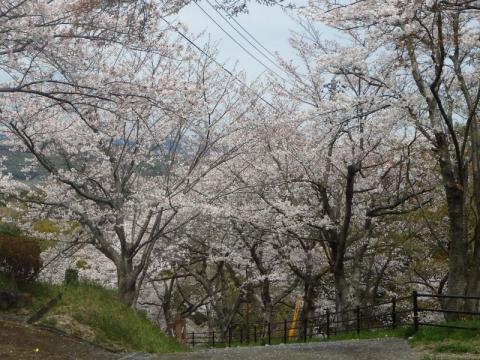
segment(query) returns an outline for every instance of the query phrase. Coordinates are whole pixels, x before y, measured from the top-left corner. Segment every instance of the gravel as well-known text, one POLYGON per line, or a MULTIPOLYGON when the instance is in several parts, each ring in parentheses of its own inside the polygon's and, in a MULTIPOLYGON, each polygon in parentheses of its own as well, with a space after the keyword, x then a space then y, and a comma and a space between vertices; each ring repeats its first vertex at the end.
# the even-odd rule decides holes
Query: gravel
POLYGON ((391 360, 416 360, 421 359, 421 355, 410 348, 406 341, 399 339, 377 339, 373 340, 356 340, 316 343, 268 346, 258 347, 243 347, 224 349, 216 349, 200 351, 189 353, 151 356, 151 360, 238 360, 333 360, 391 360))

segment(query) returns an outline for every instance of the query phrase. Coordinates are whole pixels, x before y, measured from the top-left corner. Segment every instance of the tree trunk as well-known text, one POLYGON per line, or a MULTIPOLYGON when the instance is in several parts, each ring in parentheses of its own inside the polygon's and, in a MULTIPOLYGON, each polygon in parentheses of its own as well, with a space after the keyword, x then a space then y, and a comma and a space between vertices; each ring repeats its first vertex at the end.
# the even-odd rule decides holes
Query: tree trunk
POLYGON ((123 259, 116 264, 117 270, 117 283, 118 287, 117 294, 120 301, 128 305, 128 306, 132 306, 135 299, 136 291, 136 275, 133 266, 132 262, 127 260, 123 259))
MULTIPOLYGON (((472 155, 471 160, 472 164, 473 194, 475 218, 476 220, 474 230, 474 245, 472 267, 470 274, 467 294, 470 296, 479 297, 480 295, 480 225, 479 221, 480 217, 480 130, 478 124, 478 118, 474 116, 471 127, 471 137, 472 155)), ((479 301, 473 300, 475 301, 469 301, 468 307, 470 311, 479 311, 479 301)))
MULTIPOLYGON (((307 282, 305 283, 304 292, 304 299, 302 313, 301 317, 302 321, 302 335, 303 333, 303 325, 305 320, 308 320, 310 322, 314 319, 315 313, 314 315, 315 307, 315 296, 316 298, 315 283, 310 279, 312 278, 307 278, 307 282)), ((307 326, 307 330, 308 332, 311 326, 307 326)))
MULTIPOLYGON (((465 199, 465 179, 460 176, 461 172, 454 170, 450 156, 447 142, 444 134, 438 133, 436 135, 439 163, 447 201, 449 224, 449 265, 448 288, 447 294, 457 296, 466 294, 467 288, 467 283, 468 239, 466 228, 465 199), (456 171, 459 175, 455 176, 456 171)), ((465 302, 461 299, 447 299, 443 305, 447 308, 451 309, 460 310, 464 309, 465 302)), ((449 320, 454 320, 458 318, 458 314, 449 314, 445 317, 449 320)), ((455 164, 459 167, 463 164, 455 164)))
POLYGON ((270 291, 270 281, 267 279, 263 280, 261 296, 263 304, 263 317, 264 321, 268 322, 271 320, 272 312, 272 301, 270 291))
POLYGON ((337 318, 340 324, 343 328, 349 324, 344 321, 349 319, 348 313, 344 313, 348 308, 348 293, 349 285, 347 284, 345 272, 345 256, 349 229, 352 215, 352 211, 354 192, 355 174, 361 168, 357 165, 348 165, 347 178, 345 188, 345 210, 342 227, 340 233, 336 239, 337 241, 332 243, 332 254, 335 259, 334 269, 333 273, 334 277, 336 292, 336 304, 337 318))
MULTIPOLYGON (((164 292, 162 304, 162 311, 164 316, 166 327, 166 333, 173 337, 173 327, 172 325, 173 321, 171 311, 173 289, 175 281, 175 279, 173 276, 168 285, 164 283, 164 292)), ((157 296, 159 293, 157 291, 157 296)))
POLYGON ((348 292, 349 288, 346 279, 344 271, 343 266, 338 270, 334 274, 334 278, 336 293, 336 310, 337 314, 336 318, 339 323, 340 328, 343 329, 348 326, 349 314, 345 312, 349 308, 348 299, 348 292))

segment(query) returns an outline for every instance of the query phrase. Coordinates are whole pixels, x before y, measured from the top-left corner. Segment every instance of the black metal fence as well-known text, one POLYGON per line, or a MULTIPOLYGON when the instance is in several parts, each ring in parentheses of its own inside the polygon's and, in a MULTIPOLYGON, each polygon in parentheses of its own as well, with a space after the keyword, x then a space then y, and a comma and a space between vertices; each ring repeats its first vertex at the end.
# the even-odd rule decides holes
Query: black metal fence
POLYGON ((296 322, 293 327, 291 321, 285 320, 281 322, 261 323, 257 323, 247 326, 236 325, 229 327, 226 332, 215 331, 205 332, 192 332, 187 342, 192 346, 206 345, 213 347, 220 346, 224 346, 256 344, 272 344, 302 341, 305 333, 306 336, 305 326, 301 327, 299 325, 302 321, 296 322), (295 335, 290 335, 293 328, 295 330, 295 335), (301 337, 299 334, 301 331, 301 337))
POLYGON ((192 332, 188 334, 186 341, 190 346, 225 347, 244 345, 259 345, 314 341, 324 339, 341 334, 376 329, 395 329, 399 326, 410 325, 417 331, 420 326, 449 327, 453 329, 480 330, 480 327, 462 326, 455 322, 444 322, 445 317, 449 314, 461 315, 466 319, 480 319, 480 312, 461 309, 448 308, 444 307, 446 299, 459 299, 465 301, 475 301, 480 305, 480 297, 453 296, 425 294, 414 291, 411 296, 398 298, 394 297, 389 301, 373 305, 362 307, 358 306, 341 312, 333 312, 328 309, 312 318, 303 318, 294 322, 286 319, 276 322, 253 323, 247 326, 243 324, 235 324, 222 331, 192 332), (439 315, 435 320, 430 319, 425 315, 434 313, 439 315))
POLYGON ((364 330, 379 329, 394 329, 398 326, 407 324, 409 321, 409 316, 412 311, 409 301, 411 297, 405 297, 399 298, 393 297, 390 301, 363 307, 358 306, 354 308, 341 312, 327 312, 320 318, 325 320, 320 322, 325 325, 324 332, 327 336, 348 332, 359 332, 364 330))
POLYGON ((480 297, 445 295, 440 295, 417 293, 415 290, 412 295, 413 309, 413 324, 416 332, 420 326, 437 327, 480 331, 480 326, 468 326, 462 325, 462 322, 450 321, 444 322, 445 316, 452 315, 456 316, 461 320, 480 320, 480 313, 477 309, 480 302, 480 297), (448 301, 454 299, 465 303, 470 302, 471 308, 463 306, 459 309, 457 304, 453 306, 448 304, 448 301), (435 314, 438 316, 431 316, 435 314))
POLYGON ((398 326, 407 323, 407 315, 413 312, 409 301, 410 297, 397 298, 393 297, 390 301, 370 306, 352 308, 342 312, 333 312, 327 309, 324 313, 311 318, 302 318, 296 321, 286 320, 275 322, 254 323, 247 326, 242 324, 236 324, 223 331, 193 332, 189 333, 186 341, 191 347, 200 346, 216 347, 237 345, 256 345, 304 342, 327 338, 342 333, 355 331, 358 333, 363 330, 376 329, 394 329, 398 326))

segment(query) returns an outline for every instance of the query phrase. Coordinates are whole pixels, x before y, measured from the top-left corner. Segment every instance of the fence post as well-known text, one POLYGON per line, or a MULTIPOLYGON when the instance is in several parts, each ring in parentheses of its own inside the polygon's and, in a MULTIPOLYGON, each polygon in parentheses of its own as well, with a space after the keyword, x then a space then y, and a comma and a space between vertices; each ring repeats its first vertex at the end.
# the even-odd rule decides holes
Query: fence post
POLYGON ((244 343, 243 342, 243 327, 240 327, 240 344, 244 343))
POLYGON ((268 335, 268 344, 271 345, 271 324, 272 323, 268 322, 268 329, 267 327, 268 335))
POLYGON ((414 327, 415 331, 418 331, 419 326, 418 309, 418 295, 417 291, 413 291, 412 295, 413 299, 413 315, 414 327))
POLYGON ((360 320, 360 307, 358 304, 355 309, 356 317, 356 329, 358 335, 360 332, 361 327, 360 320))
POLYGON ((191 335, 191 344, 193 348, 195 345, 195 339, 194 332, 192 332, 191 335))
POLYGON ((303 341, 306 342, 307 340, 307 335, 308 321, 308 317, 305 317, 303 321, 303 341))
POLYGON ((232 328, 233 327, 229 326, 228 333, 228 347, 231 347, 232 335, 232 328))
POLYGON ((287 337, 287 321, 288 320, 284 319, 284 343, 286 344, 288 340, 287 337))
POLYGON ((326 311, 326 332, 327 340, 330 336, 330 311, 328 308, 326 311))
POLYGON ((212 347, 215 347, 215 333, 212 329, 212 347))
POLYGON ((257 341, 257 327, 258 326, 254 325, 254 341, 255 345, 257 341))
POLYGON ((396 297, 392 297, 392 314, 391 312, 392 320, 392 329, 396 329, 396 297))

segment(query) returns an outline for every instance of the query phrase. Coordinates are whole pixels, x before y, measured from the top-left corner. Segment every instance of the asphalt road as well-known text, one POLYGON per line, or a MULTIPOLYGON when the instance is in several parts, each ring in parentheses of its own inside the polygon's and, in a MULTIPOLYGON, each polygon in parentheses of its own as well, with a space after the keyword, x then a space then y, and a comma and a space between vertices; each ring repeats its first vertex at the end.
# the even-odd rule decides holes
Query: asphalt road
POLYGON ((267 360, 382 360, 419 360, 423 357, 408 346, 406 341, 399 339, 376 339, 374 340, 356 340, 302 344, 296 344, 258 347, 248 347, 224 349, 207 350, 189 353, 178 354, 160 355, 154 356, 148 359, 157 360, 267 360))

